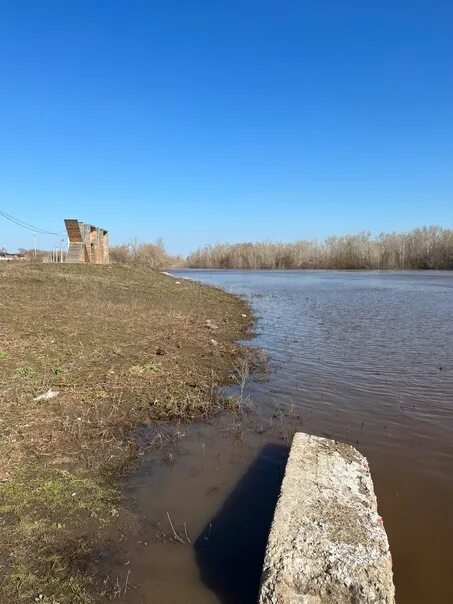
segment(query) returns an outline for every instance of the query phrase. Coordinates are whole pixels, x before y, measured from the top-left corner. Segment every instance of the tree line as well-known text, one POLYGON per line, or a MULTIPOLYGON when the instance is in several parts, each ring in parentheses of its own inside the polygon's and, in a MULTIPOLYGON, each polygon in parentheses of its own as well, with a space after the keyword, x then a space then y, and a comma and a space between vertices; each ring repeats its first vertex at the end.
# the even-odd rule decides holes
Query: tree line
POLYGON ((424 227, 401 233, 385 233, 375 236, 368 232, 349 235, 329 237, 323 241, 311 240, 302 240, 292 243, 271 242, 267 241, 252 243, 220 243, 201 247, 186 258, 185 265, 191 268, 254 269, 393 269, 397 270, 412 269, 453 269, 453 230, 436 226, 424 227))

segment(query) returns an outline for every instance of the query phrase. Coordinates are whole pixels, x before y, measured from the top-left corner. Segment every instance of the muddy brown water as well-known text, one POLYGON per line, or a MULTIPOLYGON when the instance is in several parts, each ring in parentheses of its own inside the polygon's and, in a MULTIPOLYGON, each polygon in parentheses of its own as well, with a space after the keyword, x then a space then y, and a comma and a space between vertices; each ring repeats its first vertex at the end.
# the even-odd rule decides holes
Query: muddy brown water
POLYGON ((139 518, 139 528, 112 552, 117 562, 111 577, 117 577, 122 600, 131 604, 252 604, 256 599, 265 544, 293 432, 300 430, 354 444, 368 458, 393 557, 398 604, 453 603, 453 272, 233 271, 181 271, 176 274, 210 283, 246 297, 259 317, 254 345, 266 348, 269 361, 268 381, 251 381, 244 393, 252 398, 253 409, 242 415, 221 417, 208 424, 163 428, 154 438, 169 439, 167 447, 150 452, 126 485, 125 498, 139 518))

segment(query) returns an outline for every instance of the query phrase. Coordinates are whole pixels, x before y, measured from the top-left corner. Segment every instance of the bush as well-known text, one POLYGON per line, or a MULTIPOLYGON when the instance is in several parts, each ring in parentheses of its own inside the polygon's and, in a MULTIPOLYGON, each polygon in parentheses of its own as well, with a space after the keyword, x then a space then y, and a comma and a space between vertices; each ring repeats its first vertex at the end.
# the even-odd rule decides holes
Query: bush
POLYGON ((163 241, 159 239, 154 243, 140 243, 137 239, 133 239, 128 244, 124 244, 110 247, 110 258, 112 262, 145 266, 158 270, 162 270, 170 267, 181 266, 183 263, 183 259, 177 256, 172 256, 167 253, 163 241))

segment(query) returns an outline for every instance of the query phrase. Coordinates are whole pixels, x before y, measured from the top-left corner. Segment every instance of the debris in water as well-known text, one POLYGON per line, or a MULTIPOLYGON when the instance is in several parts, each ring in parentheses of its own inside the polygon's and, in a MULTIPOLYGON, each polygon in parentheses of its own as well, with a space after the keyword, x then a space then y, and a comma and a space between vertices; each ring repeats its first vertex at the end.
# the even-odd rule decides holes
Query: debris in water
POLYGON ((170 525, 172 529, 175 540, 176 540, 184 544, 184 542, 181 538, 177 533, 171 520, 170 515, 167 510, 167 515, 170 525))

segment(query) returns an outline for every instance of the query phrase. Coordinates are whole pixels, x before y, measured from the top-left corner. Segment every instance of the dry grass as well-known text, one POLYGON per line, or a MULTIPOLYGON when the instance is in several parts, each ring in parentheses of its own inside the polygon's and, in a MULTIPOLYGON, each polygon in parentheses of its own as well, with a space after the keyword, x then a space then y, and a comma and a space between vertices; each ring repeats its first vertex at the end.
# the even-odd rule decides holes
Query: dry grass
POLYGON ((0 266, 0 521, 2 525, 0 602, 42 602, 46 604, 88 603, 96 600, 93 580, 86 573, 93 546, 100 541, 103 527, 119 514, 120 501, 118 476, 138 452, 138 439, 133 437, 135 428, 168 419, 189 420, 212 414, 222 405, 216 394, 240 353, 234 341, 244 336, 250 326, 241 301, 220 291, 186 281, 177 284, 174 279, 143 268, 117 266, 14 265, 0 266), (215 335, 219 345, 213 348, 207 318, 220 326, 215 335), (37 401, 33 399, 50 388, 60 394, 54 399, 37 401))

